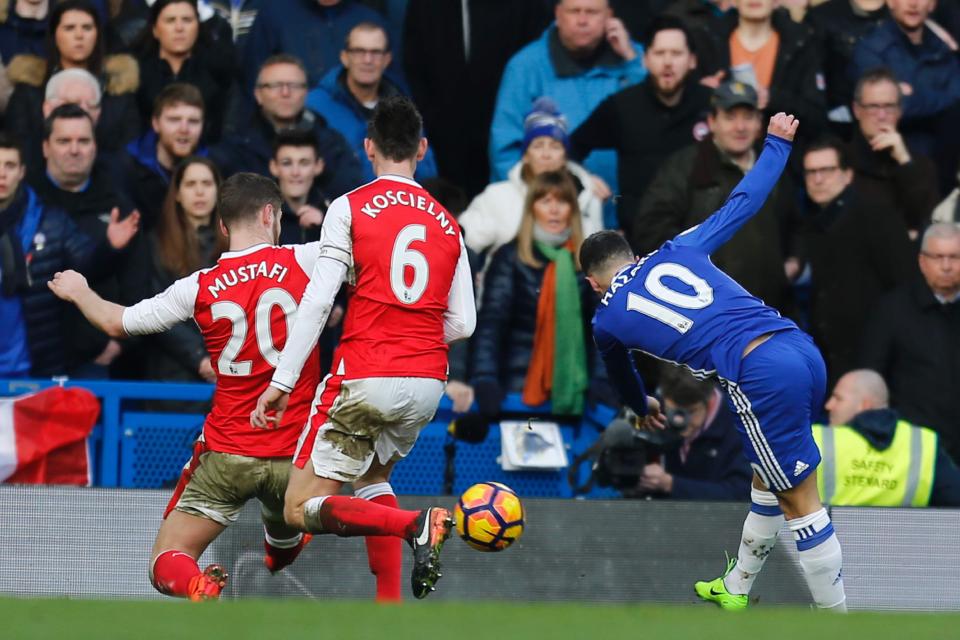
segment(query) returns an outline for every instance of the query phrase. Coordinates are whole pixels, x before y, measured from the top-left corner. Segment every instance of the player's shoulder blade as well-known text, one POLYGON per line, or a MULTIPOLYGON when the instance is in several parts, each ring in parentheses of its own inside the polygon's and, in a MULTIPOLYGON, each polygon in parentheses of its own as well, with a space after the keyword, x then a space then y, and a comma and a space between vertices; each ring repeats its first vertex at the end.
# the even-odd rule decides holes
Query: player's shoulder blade
POLYGON ((248 298, 252 291, 276 287, 302 289, 309 274, 305 274, 297 261, 293 247, 273 246, 264 244, 237 251, 226 252, 219 259, 215 266, 201 273, 198 278, 199 291, 198 300, 211 304, 221 299, 248 298))
POLYGON ((387 226, 418 224, 422 225, 430 236, 444 237, 459 240, 460 229, 454 217, 421 186, 413 180, 400 176, 385 176, 347 194, 354 222, 363 226, 368 226, 374 221, 388 221, 387 226))

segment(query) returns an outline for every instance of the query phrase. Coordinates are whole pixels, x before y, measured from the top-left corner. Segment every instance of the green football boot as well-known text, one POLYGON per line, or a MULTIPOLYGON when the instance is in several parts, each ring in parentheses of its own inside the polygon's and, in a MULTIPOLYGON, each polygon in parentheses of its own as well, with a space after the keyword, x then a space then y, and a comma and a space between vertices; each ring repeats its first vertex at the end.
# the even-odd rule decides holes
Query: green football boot
POLYGON ((695 583, 694 588, 698 596, 703 600, 714 603, 722 609, 730 611, 739 611, 747 609, 749 596, 745 594, 730 594, 725 587, 724 579, 735 567, 737 558, 728 558, 726 570, 722 576, 710 581, 700 581, 695 583))

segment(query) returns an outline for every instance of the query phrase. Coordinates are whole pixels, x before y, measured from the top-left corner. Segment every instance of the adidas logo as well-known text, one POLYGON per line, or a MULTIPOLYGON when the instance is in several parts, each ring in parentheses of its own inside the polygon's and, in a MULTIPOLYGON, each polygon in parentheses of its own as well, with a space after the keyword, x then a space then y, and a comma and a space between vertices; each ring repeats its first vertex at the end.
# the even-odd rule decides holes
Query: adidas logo
POLYGON ((793 474, 795 477, 800 475, 804 471, 809 468, 808 464, 800 460, 796 462, 795 468, 793 474))

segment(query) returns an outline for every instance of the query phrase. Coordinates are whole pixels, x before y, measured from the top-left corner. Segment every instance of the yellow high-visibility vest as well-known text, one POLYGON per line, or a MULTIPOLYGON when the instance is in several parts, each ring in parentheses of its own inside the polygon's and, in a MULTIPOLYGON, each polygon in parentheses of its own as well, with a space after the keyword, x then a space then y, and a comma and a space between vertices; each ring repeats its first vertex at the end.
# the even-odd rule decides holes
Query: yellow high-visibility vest
POLYGON ((817 478, 820 497, 824 503, 839 506, 910 507, 924 507, 929 504, 933 483, 938 442, 936 433, 930 429, 914 426, 902 420, 897 423, 892 444, 884 451, 875 450, 866 439, 851 427, 813 425, 813 435, 823 458, 817 470, 817 478))

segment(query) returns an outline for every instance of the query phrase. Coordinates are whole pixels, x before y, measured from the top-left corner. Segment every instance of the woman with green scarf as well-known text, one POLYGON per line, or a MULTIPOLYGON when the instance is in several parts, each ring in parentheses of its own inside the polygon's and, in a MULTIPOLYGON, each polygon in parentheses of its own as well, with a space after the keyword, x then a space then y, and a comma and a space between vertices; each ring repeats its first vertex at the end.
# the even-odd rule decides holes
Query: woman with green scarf
POLYGON ((592 350, 589 327, 595 301, 579 270, 576 258, 583 235, 575 185, 566 173, 548 172, 535 177, 530 185, 517 238, 499 249, 492 258, 485 277, 482 303, 473 340, 472 381, 481 413, 490 417, 496 414, 504 392, 522 393, 523 402, 534 407, 550 401, 552 413, 558 415, 581 415, 591 378, 587 359, 592 350))

